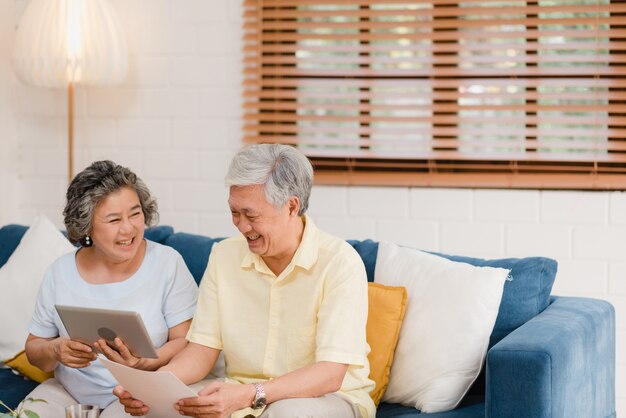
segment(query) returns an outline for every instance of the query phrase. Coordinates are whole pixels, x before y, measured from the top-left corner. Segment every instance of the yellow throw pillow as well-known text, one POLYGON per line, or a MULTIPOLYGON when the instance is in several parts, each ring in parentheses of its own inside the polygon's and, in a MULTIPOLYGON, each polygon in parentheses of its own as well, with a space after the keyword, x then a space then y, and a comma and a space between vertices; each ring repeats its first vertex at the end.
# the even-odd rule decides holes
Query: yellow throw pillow
POLYGON ((33 365, 29 362, 27 357, 25 351, 22 351, 12 358, 8 360, 4 361, 5 364, 22 375, 27 377, 36 382, 41 383, 46 380, 55 376, 53 372, 45 372, 33 365))
POLYGON ((376 384, 374 390, 369 394, 377 406, 378 405, 387 387, 389 380, 389 376, 394 354, 406 308, 407 298, 407 292, 405 288, 384 285, 368 282, 369 312, 366 328, 367 341, 371 349, 368 358, 370 366, 370 377, 376 384))

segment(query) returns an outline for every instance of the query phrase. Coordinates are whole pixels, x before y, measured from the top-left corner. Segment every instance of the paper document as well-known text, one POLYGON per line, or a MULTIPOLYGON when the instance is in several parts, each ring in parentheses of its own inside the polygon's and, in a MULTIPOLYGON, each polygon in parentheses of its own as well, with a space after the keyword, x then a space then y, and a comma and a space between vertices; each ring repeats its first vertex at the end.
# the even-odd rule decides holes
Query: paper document
POLYGON ((178 411, 174 410, 174 405, 179 399, 198 396, 195 392, 187 386, 171 372, 167 371, 147 371, 134 369, 111 361, 102 355, 98 355, 100 360, 116 379, 133 397, 142 401, 151 409, 146 416, 150 418, 168 418, 180 416, 178 411))

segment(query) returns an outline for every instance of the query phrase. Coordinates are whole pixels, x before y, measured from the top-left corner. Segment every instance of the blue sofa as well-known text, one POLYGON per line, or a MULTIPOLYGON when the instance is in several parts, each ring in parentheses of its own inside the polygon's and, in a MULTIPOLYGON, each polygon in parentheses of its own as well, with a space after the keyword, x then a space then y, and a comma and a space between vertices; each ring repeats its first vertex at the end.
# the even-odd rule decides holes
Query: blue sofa
MULTIPOLYGON (((487 260, 438 254, 451 260, 511 269, 510 280, 506 282, 498 316, 490 341, 486 367, 456 410, 442 413, 422 414, 416 409, 395 404, 380 404, 376 417, 405 418, 422 416, 436 418, 602 418, 615 417, 615 314, 612 305, 605 301, 583 298, 550 296, 557 266, 555 260, 539 257, 487 260)), ((160 226, 146 231, 146 238, 175 248, 181 253, 196 281, 201 280, 213 244, 221 239, 173 231, 170 226, 160 226)), ((0 400, 14 407, 36 384, 17 375, 8 369, 0 369, 0 400)), ((26 230, 26 226, 8 225, 0 228, 0 267, 4 264, 15 249, 26 230)), ((369 281, 373 280, 378 244, 370 240, 350 242, 364 260, 369 281)))

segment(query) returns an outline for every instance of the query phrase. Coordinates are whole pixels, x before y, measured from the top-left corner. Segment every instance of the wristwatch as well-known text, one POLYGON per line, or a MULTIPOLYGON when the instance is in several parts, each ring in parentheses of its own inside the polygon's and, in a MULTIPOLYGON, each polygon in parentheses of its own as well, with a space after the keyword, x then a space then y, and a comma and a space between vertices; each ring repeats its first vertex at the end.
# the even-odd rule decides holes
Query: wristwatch
POLYGON ((254 383, 255 393, 255 397, 251 405, 252 409, 260 409, 266 406, 267 403, 265 391, 263 385, 260 383, 254 383))

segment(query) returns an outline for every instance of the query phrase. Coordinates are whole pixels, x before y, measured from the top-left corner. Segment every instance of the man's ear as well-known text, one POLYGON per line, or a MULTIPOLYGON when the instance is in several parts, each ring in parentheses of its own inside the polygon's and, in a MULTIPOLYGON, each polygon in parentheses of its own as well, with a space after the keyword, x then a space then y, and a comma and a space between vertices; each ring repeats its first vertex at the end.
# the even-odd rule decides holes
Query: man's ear
POLYGON ((289 199, 288 203, 289 215, 292 216, 298 216, 300 205, 299 198, 295 196, 291 196, 289 199))

